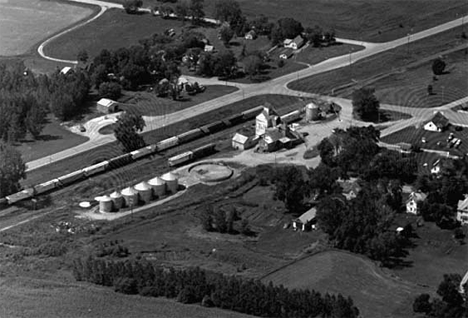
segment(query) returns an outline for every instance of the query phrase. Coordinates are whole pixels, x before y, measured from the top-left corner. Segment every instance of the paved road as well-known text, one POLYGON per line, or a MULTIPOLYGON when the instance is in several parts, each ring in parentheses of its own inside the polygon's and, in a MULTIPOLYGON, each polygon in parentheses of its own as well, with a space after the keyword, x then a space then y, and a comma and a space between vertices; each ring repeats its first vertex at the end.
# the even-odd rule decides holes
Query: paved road
MULTIPOLYGON (((145 131, 149 131, 193 117, 241 100, 250 97, 267 94, 283 94, 304 97, 315 95, 289 89, 287 85, 293 81, 343 67, 362 59, 378 54, 405 44, 425 38, 450 29, 459 26, 466 16, 414 34, 392 41, 384 43, 370 43, 350 40, 346 40, 364 46, 364 50, 329 59, 320 63, 266 82, 257 84, 242 84, 220 81, 216 79, 196 79, 199 83, 208 85, 213 84, 238 86, 239 90, 230 94, 199 104, 187 109, 163 116, 144 117, 146 124, 145 131)), ((97 119, 84 125, 90 129, 84 134, 91 139, 82 144, 49 156, 32 161, 27 163, 27 170, 29 171, 72 156, 78 153, 104 145, 116 139, 111 135, 101 135, 96 131, 109 123, 97 119)), ((120 4, 94 0, 68 0, 71 1, 97 5, 110 8, 121 8, 120 4)), ((427 115, 435 109, 416 109, 394 106, 394 110, 413 114, 417 110, 418 119, 422 113, 427 115)), ((403 128, 414 123, 410 120, 405 122, 400 122, 395 125, 403 128)), ((350 107, 350 103, 341 100, 340 104, 350 107)), ((413 117, 413 121, 418 120, 413 117)))

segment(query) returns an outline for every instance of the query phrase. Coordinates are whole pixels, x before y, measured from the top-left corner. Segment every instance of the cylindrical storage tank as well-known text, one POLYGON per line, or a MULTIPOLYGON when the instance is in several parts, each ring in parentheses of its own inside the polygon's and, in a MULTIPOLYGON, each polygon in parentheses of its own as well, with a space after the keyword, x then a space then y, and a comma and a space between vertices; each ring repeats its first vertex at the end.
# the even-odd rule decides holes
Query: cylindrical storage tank
POLYGON ((110 199, 111 197, 115 209, 117 210, 121 209, 124 205, 125 201, 124 202, 124 198, 122 195, 119 191, 116 191, 111 194, 110 195, 110 199))
POLYGON ((158 198, 159 198, 165 195, 166 191, 166 182, 160 178, 158 177, 156 177, 148 181, 148 183, 151 187, 153 191, 154 196, 158 198))
POLYGON ((320 111, 319 106, 314 103, 310 103, 306 105, 306 120, 309 121, 314 121, 320 119, 320 115, 319 117, 320 111))
POLYGON ((102 212, 112 212, 113 203, 111 198, 110 197, 106 195, 107 196, 100 197, 99 204, 99 211, 102 212))
POLYGON ((131 187, 129 187, 122 190, 121 193, 124 199, 125 203, 126 206, 129 207, 136 206, 138 203, 138 192, 134 189, 131 187))
POLYGON ((178 177, 174 173, 170 172, 165 174, 160 178, 165 181, 167 186, 167 191, 173 193, 173 194, 177 192, 178 188, 178 177))
POLYGON ((143 181, 144 182, 139 183, 133 187, 137 192, 138 190, 139 197, 141 201, 145 203, 149 203, 151 201, 152 197, 152 190, 151 186, 148 183, 143 181))

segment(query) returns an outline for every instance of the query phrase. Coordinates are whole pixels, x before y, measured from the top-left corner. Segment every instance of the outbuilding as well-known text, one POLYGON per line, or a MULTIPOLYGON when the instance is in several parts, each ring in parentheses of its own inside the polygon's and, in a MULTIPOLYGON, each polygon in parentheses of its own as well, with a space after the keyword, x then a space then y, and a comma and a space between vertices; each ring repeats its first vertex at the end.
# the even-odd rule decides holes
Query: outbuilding
POLYGON ((424 125, 424 129, 428 131, 437 132, 441 132, 445 130, 448 126, 449 125, 449 121, 441 112, 437 112, 431 120, 424 125))
POLYGON ((427 195, 421 192, 412 192, 409 196, 406 202, 406 212, 412 214, 418 215, 419 213, 419 204, 423 202, 426 199, 427 195))
POLYGON ((293 228, 295 231, 299 230, 304 231, 308 231, 312 228, 312 224, 315 223, 316 219, 316 213, 317 211, 315 207, 313 207, 298 218, 294 220, 293 221, 293 228))
POLYGON ((468 196, 466 196, 464 200, 460 200, 458 203, 457 210, 457 217, 456 215, 457 220, 463 224, 463 225, 468 224, 468 196))
POLYGON ((254 137, 256 136, 248 136, 241 133, 237 132, 232 139, 232 146, 234 149, 241 150, 245 150, 249 149, 253 147, 257 144, 258 140, 259 139, 254 137))
POLYGON ((102 113, 108 114, 109 113, 113 113, 117 111, 118 109, 118 103, 112 100, 105 98, 101 98, 97 103, 97 110, 102 113))

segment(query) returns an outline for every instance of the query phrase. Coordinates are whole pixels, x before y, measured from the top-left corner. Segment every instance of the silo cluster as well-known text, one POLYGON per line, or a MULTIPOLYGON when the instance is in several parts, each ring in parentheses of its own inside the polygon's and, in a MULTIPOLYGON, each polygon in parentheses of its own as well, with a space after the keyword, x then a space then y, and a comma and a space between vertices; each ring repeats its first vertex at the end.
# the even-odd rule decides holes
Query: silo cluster
POLYGON ((177 193, 179 185, 177 175, 171 172, 169 172, 160 177, 153 178, 146 182, 146 181, 141 182, 133 186, 128 187, 119 191, 115 191, 109 195, 95 198, 99 203, 99 212, 114 212, 126 207, 128 208, 135 207, 142 204, 147 204, 154 200, 159 199, 165 196, 177 193))

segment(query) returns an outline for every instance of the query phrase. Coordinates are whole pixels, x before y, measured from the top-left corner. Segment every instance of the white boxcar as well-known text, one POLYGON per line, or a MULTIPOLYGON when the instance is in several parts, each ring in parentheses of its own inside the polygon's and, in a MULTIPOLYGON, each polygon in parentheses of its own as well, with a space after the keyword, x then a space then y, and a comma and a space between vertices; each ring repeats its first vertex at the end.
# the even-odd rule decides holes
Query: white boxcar
POLYGON ((157 150, 160 151, 168 149, 177 145, 178 145, 179 141, 177 137, 174 136, 174 137, 169 138, 159 142, 156 145, 157 150))

